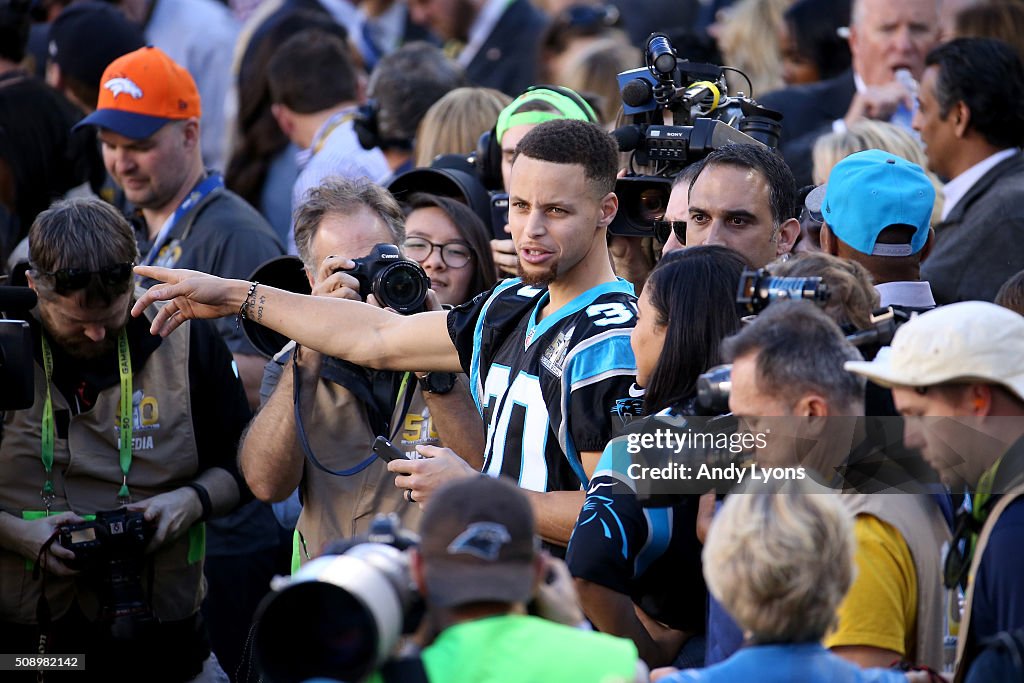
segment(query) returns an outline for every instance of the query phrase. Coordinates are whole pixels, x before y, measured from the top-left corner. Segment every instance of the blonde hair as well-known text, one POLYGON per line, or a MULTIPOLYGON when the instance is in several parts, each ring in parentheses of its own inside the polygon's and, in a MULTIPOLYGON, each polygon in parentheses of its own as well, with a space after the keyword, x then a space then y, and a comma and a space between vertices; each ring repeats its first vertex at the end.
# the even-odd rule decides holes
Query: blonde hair
POLYGON ((808 485, 791 481, 785 483, 786 493, 742 493, 729 496, 714 519, 702 554, 705 580, 710 591, 753 642, 778 643, 819 642, 836 621, 836 610, 851 585, 854 575, 854 542, 852 516, 833 493, 810 493, 808 485))
POLYGON ((832 169, 840 161, 851 154, 870 149, 878 149, 894 154, 920 166, 924 169, 936 191, 936 197, 932 215, 934 220, 941 216, 943 198, 942 185, 937 176, 928 170, 927 158, 920 144, 909 132, 891 123, 872 120, 861 120, 848 127, 845 131, 829 133, 818 138, 813 149, 813 178, 816 185, 826 183, 832 169))
POLYGON ((783 263, 776 263, 769 266, 770 274, 781 277, 821 277, 830 290, 830 297, 823 311, 840 326, 851 325, 860 331, 871 327, 871 314, 880 304, 879 292, 873 287, 871 273, 861 264, 852 260, 840 258, 821 252, 808 252, 783 263))
POLYGON ((730 71, 727 76, 731 91, 743 90, 748 96, 758 97, 783 87, 781 50, 775 28, 781 24, 785 10, 792 4, 794 0, 741 0, 726 11, 726 17, 719 31, 717 40, 725 65, 741 70, 749 77, 753 87, 753 93, 747 92, 746 80, 730 71))
POLYGON ((600 107, 598 113, 602 122, 606 124, 614 123, 621 106, 621 97, 616 78, 619 72, 633 68, 642 62, 641 51, 620 38, 598 38, 582 49, 566 62, 555 80, 560 85, 581 93, 598 95, 600 107))
POLYGON ((429 166, 435 157, 445 154, 465 154, 475 149, 479 137, 494 126, 501 111, 512 101, 510 97, 499 91, 490 88, 462 87, 449 92, 430 107, 420 124, 416 136, 415 165, 419 167, 429 166))

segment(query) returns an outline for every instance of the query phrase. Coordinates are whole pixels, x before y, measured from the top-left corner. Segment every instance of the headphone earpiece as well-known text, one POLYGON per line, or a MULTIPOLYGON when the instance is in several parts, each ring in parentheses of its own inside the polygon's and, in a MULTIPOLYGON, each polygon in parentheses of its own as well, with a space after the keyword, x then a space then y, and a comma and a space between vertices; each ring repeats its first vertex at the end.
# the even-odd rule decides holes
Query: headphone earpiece
POLYGON ((478 174, 485 187, 490 191, 503 191, 504 184, 502 172, 502 151, 497 141, 496 128, 492 129, 483 133, 478 140, 475 152, 475 162, 478 174))

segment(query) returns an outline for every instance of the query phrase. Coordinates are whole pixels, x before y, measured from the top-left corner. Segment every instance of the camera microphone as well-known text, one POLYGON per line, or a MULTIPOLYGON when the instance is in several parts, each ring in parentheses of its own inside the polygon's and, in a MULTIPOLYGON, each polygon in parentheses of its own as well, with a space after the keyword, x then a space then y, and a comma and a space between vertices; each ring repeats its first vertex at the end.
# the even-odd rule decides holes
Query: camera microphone
POLYGON ((660 79, 670 79, 677 63, 677 57, 667 36, 663 34, 652 34, 649 38, 647 45, 647 62, 654 75, 660 79))
POLYGON ((614 130, 612 134, 618 144, 619 151, 623 152, 627 152, 635 150, 639 147, 644 139, 644 130, 642 126, 636 124, 623 126, 614 130))
POLYGON ((633 107, 642 107, 651 100, 653 93, 650 83, 646 79, 640 78, 636 78, 629 81, 621 90, 621 98, 626 105, 633 107))

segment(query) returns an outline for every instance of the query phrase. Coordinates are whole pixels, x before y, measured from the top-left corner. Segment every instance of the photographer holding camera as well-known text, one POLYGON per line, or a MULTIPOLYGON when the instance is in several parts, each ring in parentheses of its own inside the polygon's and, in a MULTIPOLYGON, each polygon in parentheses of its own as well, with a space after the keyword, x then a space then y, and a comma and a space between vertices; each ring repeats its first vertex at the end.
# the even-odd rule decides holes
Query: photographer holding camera
POLYGON ((86 667, 94 680, 125 678, 167 681, 212 680, 223 673, 212 655, 199 609, 204 592, 205 519, 230 511, 239 501, 241 490, 233 460, 238 438, 250 416, 244 392, 227 348, 209 324, 190 324, 187 333, 174 339, 157 339, 147 334, 147 321, 128 316, 133 299, 132 267, 139 254, 131 227, 115 209, 95 198, 59 202, 38 216, 29 233, 31 265, 28 284, 38 293, 38 306, 30 320, 35 346, 35 401, 31 408, 5 413, 0 456, 0 637, 5 652, 86 654, 86 667))
MULTIPOLYGON (((364 532, 376 513, 395 512, 411 530, 418 528, 419 510, 392 481, 386 462, 375 457, 371 449, 376 436, 385 436, 416 458, 416 447, 440 446, 440 430, 445 444, 480 468, 484 435, 465 384, 450 373, 432 373, 419 380, 410 373, 377 372, 329 357, 309 348, 293 346, 267 364, 263 387, 263 405, 246 432, 238 462, 255 497, 271 503, 286 499, 298 486, 304 506, 298 521, 294 567, 320 554, 325 543, 364 532), (300 437, 295 408, 297 377, 304 435, 300 437), (307 457, 304 439, 313 458, 307 457)), ((380 301, 370 292, 382 247, 397 248, 405 239, 404 217, 398 204, 386 190, 366 180, 333 177, 309 192, 295 215, 295 239, 314 296, 369 301, 398 308, 412 301, 380 301)), ((403 260, 390 267, 413 265, 403 260)))
MULTIPOLYGON (((864 413, 864 382, 844 371, 844 362, 861 359, 860 353, 844 337, 835 323, 808 301, 771 303, 753 322, 725 341, 723 355, 732 359, 730 408, 753 432, 770 433, 769 448, 757 451, 758 466, 803 465, 814 480, 843 492, 840 499, 855 516, 857 577, 839 608, 839 628, 825 637, 825 644, 838 655, 861 666, 888 666, 897 659, 941 669, 943 650, 943 594, 941 588, 940 549, 950 536, 941 506, 929 495, 901 494, 897 485, 911 482, 909 475, 880 474, 876 447, 867 441, 860 418, 864 413)), ((713 608, 708 633, 719 635, 713 608)))

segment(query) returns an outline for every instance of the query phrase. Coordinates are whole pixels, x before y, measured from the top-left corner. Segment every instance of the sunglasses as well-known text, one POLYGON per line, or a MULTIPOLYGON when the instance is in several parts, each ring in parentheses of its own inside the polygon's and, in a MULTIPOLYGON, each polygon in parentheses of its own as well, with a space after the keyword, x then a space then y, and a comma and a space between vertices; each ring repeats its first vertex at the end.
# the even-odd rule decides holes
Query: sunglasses
POLYGON ((665 244, 671 234, 675 234, 677 240, 681 245, 685 245, 686 221, 653 220, 652 225, 655 238, 662 244, 665 244))
POLYGON ((983 524, 968 511, 960 510, 957 515, 955 531, 947 552, 943 568, 944 584, 948 590, 958 585, 965 588, 967 576, 970 568, 973 554, 974 537, 981 532, 983 524))
POLYGON ((84 289, 89 286, 93 276, 98 277, 103 285, 109 287, 114 287, 126 284, 130 279, 133 273, 134 263, 118 263, 103 267, 95 271, 73 268, 63 269, 51 272, 42 270, 33 265, 33 269, 40 274, 54 279, 55 291, 61 295, 84 289))

